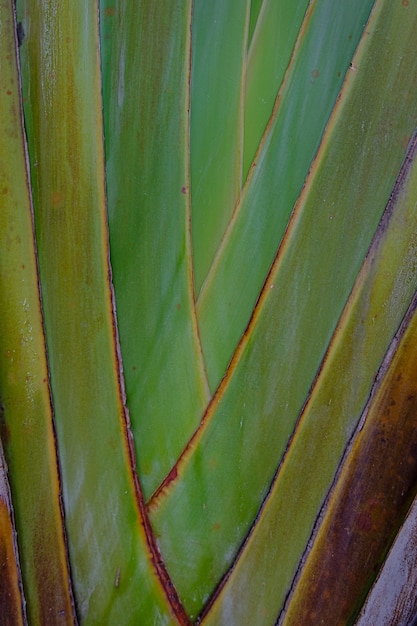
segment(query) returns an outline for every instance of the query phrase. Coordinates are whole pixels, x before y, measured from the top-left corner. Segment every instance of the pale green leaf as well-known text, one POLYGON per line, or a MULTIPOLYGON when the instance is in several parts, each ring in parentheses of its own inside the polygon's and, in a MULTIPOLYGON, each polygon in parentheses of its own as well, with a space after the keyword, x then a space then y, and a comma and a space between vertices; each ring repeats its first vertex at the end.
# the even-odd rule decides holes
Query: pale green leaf
POLYGON ((388 200, 404 159, 407 143, 416 126, 417 93, 414 88, 417 72, 412 54, 417 14, 389 2, 379 2, 353 61, 356 70, 350 70, 341 97, 330 122, 325 138, 249 327, 206 415, 205 421, 178 466, 178 479, 161 492, 151 516, 169 570, 187 608, 195 617, 231 562, 244 539, 261 504, 302 408, 388 200))
POLYGON ((175 594, 168 595, 165 585, 163 564, 158 562, 132 463, 131 436, 125 411, 108 264, 109 255, 105 200, 98 32, 98 7, 96 1, 86 4, 80 0, 59 4, 44 0, 32 12, 30 3, 22 2, 20 8, 26 34, 22 55, 24 67, 26 115, 34 196, 35 219, 53 402, 62 478, 66 528, 78 615, 84 624, 115 624, 123 617, 123 624, 137 624, 141 616, 146 615, 154 624, 176 624, 175 612, 182 613, 175 603, 175 594))
POLYGON ((127 396, 139 472, 145 495, 149 497, 173 466, 197 425, 209 397, 196 326, 192 279, 190 225, 190 201, 188 119, 188 91, 191 3, 182 1, 134 3, 124 0, 114 3, 103 3, 104 24, 103 51, 104 110, 107 187, 112 268, 127 396))

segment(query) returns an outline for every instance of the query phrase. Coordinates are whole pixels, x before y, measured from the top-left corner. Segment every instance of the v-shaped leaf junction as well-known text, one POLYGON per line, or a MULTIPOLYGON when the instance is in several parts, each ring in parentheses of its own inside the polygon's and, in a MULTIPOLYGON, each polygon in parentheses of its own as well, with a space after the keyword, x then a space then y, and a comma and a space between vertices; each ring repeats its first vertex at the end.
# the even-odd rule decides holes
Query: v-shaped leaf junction
MULTIPOLYGON (((370 396, 384 355, 394 353, 395 336, 416 292, 416 198, 415 149, 417 68, 414 59, 417 7, 407 2, 307 0, 111 1, 58 5, 46 1, 33 8, 28 0, 18 0, 22 97, 30 172, 24 158, 19 161, 22 215, 19 233, 31 260, 22 260, 19 245, 2 280, 13 292, 17 268, 30 263, 30 277, 19 280, 32 305, 15 325, 17 345, 32 345, 30 328, 38 328, 40 362, 46 373, 40 378, 42 427, 35 450, 50 450, 38 476, 18 478, 24 452, 14 434, 19 423, 7 400, 2 437, 10 475, 29 621, 41 613, 36 600, 40 572, 30 546, 27 502, 46 476, 54 487, 51 519, 60 549, 55 565, 65 580, 69 560, 73 585, 64 585, 67 623, 92 623, 153 623, 272 624, 287 611, 291 621, 300 592, 312 616, 311 590, 303 590, 303 573, 297 571, 318 519, 328 519, 324 506, 347 448, 370 396), (296 573, 301 583, 292 589, 296 573)), ((1 367, 0 394, 10 399, 15 379, 29 406, 34 392, 26 378, 35 366, 29 350, 16 371, 1 367)), ((318 548, 306 562, 312 569, 326 557, 316 528, 318 548)), ((0 144, 0 176, 11 144, 0 144)), ((21 118, 14 116, 21 137, 17 152, 25 156, 21 118)), ((0 9, 14 24, 12 0, 0 9)), ((390 528, 397 528, 407 509, 402 505, 390 528)), ((350 609, 366 591, 365 586, 350 596, 350 609)), ((12 242, 12 216, 1 232, 12 242)), ((19 70, 12 77, 19 110, 19 70)), ((14 345, 4 345, 8 368, 14 345)))

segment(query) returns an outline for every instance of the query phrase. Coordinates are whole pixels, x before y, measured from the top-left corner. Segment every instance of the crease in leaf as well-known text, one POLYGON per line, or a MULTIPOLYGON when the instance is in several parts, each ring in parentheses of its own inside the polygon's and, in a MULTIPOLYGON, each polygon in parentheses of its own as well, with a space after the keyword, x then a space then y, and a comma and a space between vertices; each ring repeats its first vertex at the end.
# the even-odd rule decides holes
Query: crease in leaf
POLYGON ((350 71, 320 149, 249 327, 228 370, 228 378, 222 382, 208 410, 204 424, 191 443, 177 467, 177 477, 152 505, 150 513, 162 553, 180 596, 191 616, 198 614, 217 583, 232 562, 265 496, 364 259, 390 195, 405 155, 404 139, 410 137, 416 125, 412 102, 417 106, 414 82, 417 78, 412 56, 414 17, 400 12, 402 8, 382 1, 373 13, 354 60, 357 71, 350 71), (224 478, 239 475, 237 484, 224 478))
POLYGON ((301 573, 280 624, 315 624, 318 616, 327 623, 352 623, 358 612, 395 536, 398 531, 417 492, 417 455, 416 384, 415 373, 417 365, 417 293, 382 367, 376 382, 376 390, 367 410, 366 418, 353 440, 351 448, 347 453, 323 514, 317 532, 301 573), (344 571, 343 585, 337 584, 337 572, 344 571), (384 464, 377 462, 383 458, 384 464))
POLYGON ((307 13, 306 19, 308 23, 292 60, 274 120, 258 156, 249 184, 245 186, 242 197, 197 301, 197 315, 210 388, 214 391, 225 371, 238 342, 248 323, 253 309, 286 229, 288 220, 320 142, 326 123, 334 105, 348 67, 372 5, 370 0, 365 3, 356 1, 343 9, 329 0, 318 0, 313 11, 307 13), (318 67, 319 76, 312 76, 318 67))
POLYGON ((413 262, 417 240, 417 165, 414 161, 417 135, 414 134, 396 184, 367 256, 330 344, 311 392, 270 490, 237 558, 205 610, 202 622, 208 626, 222 620, 229 624, 251 624, 262 619, 271 624, 282 607, 320 509, 331 484, 344 450, 358 424, 377 375, 379 366, 399 326, 417 287, 417 280, 413 262), (258 589, 255 610, 250 592, 253 587, 258 589))
POLYGON ((110 279, 107 218, 105 200, 101 84, 98 37, 98 3, 77 0, 69 4, 44 1, 32 12, 30 3, 22 0, 18 6, 27 36, 21 50, 26 124, 28 131, 37 242, 51 383, 61 467, 66 529, 78 615, 83 624, 118 623, 122 615, 125 624, 137 624, 143 615, 157 624, 187 624, 188 620, 166 573, 149 526, 134 466, 131 437, 121 384, 110 279))
POLYGON ((127 397, 138 465, 138 470, 145 497, 149 497, 169 472, 198 423, 209 396, 196 319, 191 266, 189 152, 189 83, 191 2, 134 3, 120 0, 115 3, 102 3, 103 98, 107 189, 111 259, 127 397), (114 10, 106 13, 108 4, 114 10))
MULTIPOLYGON (((17 622, 27 619, 32 623, 46 623, 51 613, 57 614, 61 612, 63 624, 74 624, 75 615, 60 497, 61 489, 51 403, 35 249, 29 174, 21 104, 19 63, 17 49, 14 3, 10 1, 0 4, 0 236, 0 306, 2 313, 0 343, 0 425, 4 451, 10 471, 10 482, 21 562, 24 593, 27 609, 16 618, 17 622)), ((11 558, 11 529, 3 527, 9 535, 8 541, 4 536, 2 545, 11 558)), ((12 590, 4 588, 2 611, 11 597, 12 590)), ((2 569, 2 582, 6 582, 6 574, 2 569)), ((2 568, 8 569, 7 562, 2 561, 2 568)), ((21 593, 15 586, 15 594, 21 593)))

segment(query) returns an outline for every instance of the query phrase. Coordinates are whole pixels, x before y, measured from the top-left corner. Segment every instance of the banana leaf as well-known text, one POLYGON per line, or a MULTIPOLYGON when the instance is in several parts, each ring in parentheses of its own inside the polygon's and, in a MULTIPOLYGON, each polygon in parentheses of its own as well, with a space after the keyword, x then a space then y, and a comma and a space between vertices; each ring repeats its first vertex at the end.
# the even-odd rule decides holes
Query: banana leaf
POLYGON ((415 502, 417 495, 416 331, 417 317, 417 5, 409 0, 228 0, 138 0, 72 0, 6 0, 0 4, 0 611, 4 624, 204 624, 208 626, 298 624, 407 624, 415 620, 415 502))

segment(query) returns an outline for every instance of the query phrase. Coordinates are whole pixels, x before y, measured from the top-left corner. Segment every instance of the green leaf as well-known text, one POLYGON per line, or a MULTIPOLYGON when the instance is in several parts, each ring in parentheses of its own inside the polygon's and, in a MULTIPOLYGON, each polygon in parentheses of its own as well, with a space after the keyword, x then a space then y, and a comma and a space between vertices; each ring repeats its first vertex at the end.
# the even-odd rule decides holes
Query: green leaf
POLYGON ((106 21, 118 20, 121 25, 113 34, 103 38, 105 61, 103 68, 107 185, 112 268, 117 304, 117 312, 127 397, 140 475, 145 496, 149 497, 170 470, 196 427, 209 397, 197 331, 192 283, 190 224, 190 191, 188 149, 188 91, 191 2, 143 2, 137 4, 121 0, 111 4, 115 12, 103 9, 106 21))
POLYGON ((0 4, 0 300, 0 588, 2 617, 12 623, 231 625, 346 623, 369 621, 409 622, 413 613, 414 580, 402 571, 378 614, 374 613, 389 576, 398 576, 391 562, 412 563, 409 523, 402 525, 416 493, 417 171, 417 65, 415 59, 417 6, 407 0, 295 0, 186 0, 171 0, 17 1, 18 26, 12 0, 0 4))
MULTIPOLYGON (((298 33, 308 5, 307 0, 300 0, 296 2, 287 0, 265 0, 262 4, 262 10, 257 18, 256 31, 251 41, 248 53, 245 86, 244 110, 245 114, 244 143, 243 180, 246 179, 264 133, 268 133, 267 125, 273 111, 275 102, 288 67, 291 72, 290 64, 297 36, 302 38, 304 33, 298 33)), ((255 18, 256 9, 256 3, 252 3, 251 12, 251 21, 255 18)), ((310 9, 306 17, 304 29, 309 22, 310 9)), ((279 95, 276 106, 280 106, 279 95)))
POLYGON ((34 196, 35 219, 53 402, 63 484, 63 496, 68 543, 78 614, 83 624, 116 623, 123 614, 124 624, 137 624, 141 615, 148 614, 149 621, 160 624, 173 624, 186 619, 168 582, 163 564, 159 562, 133 465, 131 437, 124 402, 111 289, 105 200, 97 3, 77 1, 60 5, 45 0, 32 12, 28 3, 21 4, 26 36, 23 58, 26 112, 34 196))
POLYGON ((343 454, 360 420, 382 360, 390 345, 417 288, 414 257, 417 238, 417 164, 415 160, 416 139, 414 136, 399 179, 401 183, 399 189, 391 198, 333 337, 296 428, 295 434, 275 477, 269 493, 232 570, 221 585, 204 621, 208 624, 215 624, 227 613, 227 624, 251 624, 254 613, 269 623, 275 619, 283 605, 318 516, 343 454), (250 591, 253 587, 257 589, 256 607, 250 591))
POLYGON ((231 563, 245 538, 264 498, 289 439, 385 207, 405 156, 404 141, 412 134, 416 124, 417 93, 414 87, 417 73, 412 54, 416 14, 411 15, 401 6, 378 2, 353 62, 358 71, 350 70, 321 148, 251 321, 228 370, 206 413, 203 424, 178 464, 177 480, 166 486, 152 504, 151 519, 159 538, 162 553, 185 606, 192 616, 196 616, 231 563))
POLYGON ((199 327, 210 387, 214 391, 223 375, 241 336, 250 320, 254 306, 285 231, 289 217, 304 183, 305 177, 317 150, 327 121, 334 105, 372 3, 356 0, 343 7, 329 0, 319 0, 311 6, 305 18, 300 37, 278 97, 274 115, 255 159, 252 171, 243 189, 238 206, 198 299, 197 308, 199 327))
POLYGON ((191 119, 190 124, 191 184, 193 259, 195 289, 198 294, 212 262, 214 256, 238 198, 241 186, 243 150, 242 140, 243 130, 243 93, 245 77, 249 1, 245 0, 214 0, 210 2, 195 0, 193 4, 192 33, 192 56, 190 98, 191 119))
POLYGON ((265 0, 251 0, 250 7, 250 19, 249 28, 248 45, 251 42, 254 30, 255 30, 259 15, 265 0))
MULTIPOLYGON (((16 26, 12 2, 0 3, 0 62, 1 66, 0 101, 0 282, 0 306, 2 313, 0 344, 0 400, 1 436, 10 472, 10 480, 20 551, 22 555, 22 574, 28 619, 33 623, 47 623, 49 614, 60 615, 61 624, 72 624, 74 612, 60 501, 60 483, 54 434, 39 294, 31 206, 30 183, 20 98, 20 80, 17 61, 16 26)), ((1 544, 10 552, 11 530, 6 525, 1 544)), ((14 594, 20 593, 14 580, 14 594)), ((19 619, 24 619, 21 611, 19 619)))
POLYGON ((315 624, 319 618, 325 623, 352 623, 383 560, 392 539, 398 531, 417 492, 417 433, 416 416, 417 389, 415 373, 417 366, 417 297, 415 297, 410 311, 399 334, 399 344, 392 347, 382 368, 373 399, 344 462, 319 528, 311 551, 308 555, 282 621, 282 625, 315 624), (336 583, 339 572, 343 572, 343 585, 336 583))

